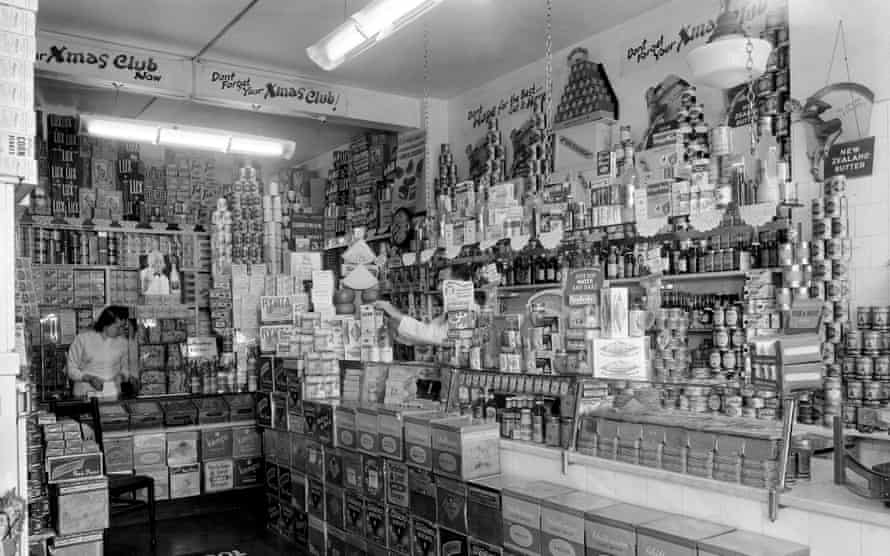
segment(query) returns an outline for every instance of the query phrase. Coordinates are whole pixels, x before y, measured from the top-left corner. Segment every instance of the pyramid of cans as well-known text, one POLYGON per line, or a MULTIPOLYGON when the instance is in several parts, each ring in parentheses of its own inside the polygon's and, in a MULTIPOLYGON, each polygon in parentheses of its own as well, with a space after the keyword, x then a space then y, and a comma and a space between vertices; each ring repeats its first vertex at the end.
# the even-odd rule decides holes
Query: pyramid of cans
POLYGON ((698 102, 696 88, 689 87, 682 92, 680 97, 681 107, 677 114, 678 132, 682 135, 685 148, 686 161, 691 164, 699 166, 698 170, 705 170, 709 165, 710 159, 709 126, 705 121, 704 106, 698 102))
MULTIPOLYGON (((846 331, 843 353, 841 357, 843 378, 845 385, 846 399, 843 406, 844 425, 850 429, 863 424, 857 420, 859 407, 877 408, 890 406, 890 350, 890 307, 879 306, 857 308, 856 326, 846 331)), ((831 396, 831 402, 837 407, 841 402, 840 381, 836 378, 828 378, 836 383, 838 392, 831 396)), ((829 397, 826 391, 825 403, 829 403, 829 397)))
POLYGON ((229 208, 231 212, 231 223, 232 239, 231 244, 232 262, 236 264, 257 264, 263 262, 264 233, 262 186, 255 168, 249 167, 240 168, 239 177, 233 184, 229 200, 229 208))
POLYGON ((499 129, 498 120, 493 117, 488 120, 488 128, 483 146, 485 152, 481 159, 484 166, 480 175, 476 177, 477 182, 482 185, 495 184, 504 180, 506 176, 505 174, 506 164, 505 150, 502 139, 502 135, 499 129))
MULTIPOLYGON (((840 390, 841 364, 845 357, 842 344, 844 327, 849 327, 849 264, 852 248, 852 243, 849 234, 845 176, 839 175, 825 180, 823 187, 823 197, 812 200, 813 236, 810 255, 812 266, 809 297, 824 300, 822 319, 824 328, 823 360, 826 364, 826 376, 823 390, 800 404, 799 421, 808 424, 821 423, 830 426, 834 417, 842 413, 840 390)), ((855 426, 855 405, 851 405, 851 410, 844 409, 844 417, 850 417, 849 422, 855 426)), ((850 400, 861 404, 862 398, 850 400)))

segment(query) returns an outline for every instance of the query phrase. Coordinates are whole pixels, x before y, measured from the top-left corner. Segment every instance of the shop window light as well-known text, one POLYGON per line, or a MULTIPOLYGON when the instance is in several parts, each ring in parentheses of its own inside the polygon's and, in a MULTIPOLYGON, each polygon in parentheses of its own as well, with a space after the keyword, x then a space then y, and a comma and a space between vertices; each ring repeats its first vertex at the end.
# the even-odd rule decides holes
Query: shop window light
POLYGON ((367 6, 355 13, 326 36, 306 50, 308 57, 321 68, 327 71, 333 70, 349 59, 355 58, 382 40, 406 26, 445 0, 372 0, 367 6))

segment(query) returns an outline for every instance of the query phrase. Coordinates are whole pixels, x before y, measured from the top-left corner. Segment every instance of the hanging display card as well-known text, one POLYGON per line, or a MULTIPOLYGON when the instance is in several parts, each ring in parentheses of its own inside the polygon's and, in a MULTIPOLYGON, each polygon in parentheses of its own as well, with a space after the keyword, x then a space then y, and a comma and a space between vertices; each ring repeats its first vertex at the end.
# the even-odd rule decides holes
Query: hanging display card
POLYGON ((474 287, 472 282, 467 281, 445 280, 442 285, 445 312, 454 311, 467 311, 471 310, 474 304, 474 287))

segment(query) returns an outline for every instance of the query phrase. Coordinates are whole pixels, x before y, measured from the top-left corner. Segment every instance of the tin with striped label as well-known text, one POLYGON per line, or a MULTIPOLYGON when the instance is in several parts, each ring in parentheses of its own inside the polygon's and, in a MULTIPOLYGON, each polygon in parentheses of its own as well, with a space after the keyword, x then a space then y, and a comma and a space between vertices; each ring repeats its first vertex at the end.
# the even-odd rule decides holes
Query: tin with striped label
POLYGON ((838 237, 842 238, 848 235, 848 226, 846 218, 833 217, 831 220, 831 231, 832 237, 838 237))
POLYGON ((859 306, 857 309, 857 327, 860 329, 868 329, 872 327, 872 307, 864 306, 859 306))
POLYGON ((882 335, 880 331, 874 330, 866 330, 862 332, 862 347, 863 353, 870 355, 878 355, 882 349, 883 346, 882 335))
POLYGON ((843 258, 843 243, 841 239, 837 238, 830 239, 825 239, 825 245, 826 257, 834 260, 838 260, 843 258))
POLYGON ((871 323, 873 328, 883 330, 890 328, 890 307, 882 306, 875 306, 870 309, 872 319, 871 323))
POLYGON ((856 363, 855 376, 861 379, 867 378, 871 378, 874 369, 873 364, 873 359, 869 356, 860 356, 855 359, 856 363))
POLYGON ((826 340, 832 343, 840 343, 842 340, 842 327, 841 323, 835 322, 825 323, 826 340))
POLYGON ((826 259, 825 252, 825 248, 824 241, 820 239, 814 239, 810 245, 810 251, 811 261, 815 262, 816 261, 826 259))
POLYGON ((847 181, 845 175, 840 174, 831 177, 826 180, 824 186, 825 195, 836 195, 844 193, 847 188, 847 181))
POLYGON ((820 280, 816 280, 810 285, 809 289, 811 298, 819 300, 825 300, 825 286, 824 281, 820 280))
POLYGON ((831 239, 831 218, 819 217, 821 218, 814 218, 812 228, 814 241, 831 239))
POLYGON ((824 207, 825 217, 832 218, 838 218, 842 216, 842 198, 837 195, 826 195, 824 199, 824 207))
POLYGON ((845 324, 849 322, 849 317, 848 306, 846 302, 842 301, 837 301, 833 303, 834 307, 834 317, 835 321, 840 323, 845 324))

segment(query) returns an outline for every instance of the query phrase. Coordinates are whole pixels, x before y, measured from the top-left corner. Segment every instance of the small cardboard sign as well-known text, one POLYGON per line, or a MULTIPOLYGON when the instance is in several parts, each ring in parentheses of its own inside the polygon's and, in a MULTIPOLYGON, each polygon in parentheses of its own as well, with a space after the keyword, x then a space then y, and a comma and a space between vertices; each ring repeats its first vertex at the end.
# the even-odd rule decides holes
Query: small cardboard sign
POLYGON ((599 292, 603 284, 603 277, 601 268, 595 267, 572 270, 568 272, 566 284, 566 303, 570 306, 574 306, 597 305, 599 300, 599 292))
POLYGON ((218 355, 216 338, 211 336, 198 336, 187 338, 187 359, 215 359, 218 355))
POLYGON ((872 136, 848 142, 835 144, 830 147, 828 155, 824 161, 824 179, 839 175, 844 175, 848 178, 855 178, 869 176, 873 174, 875 138, 872 136))

